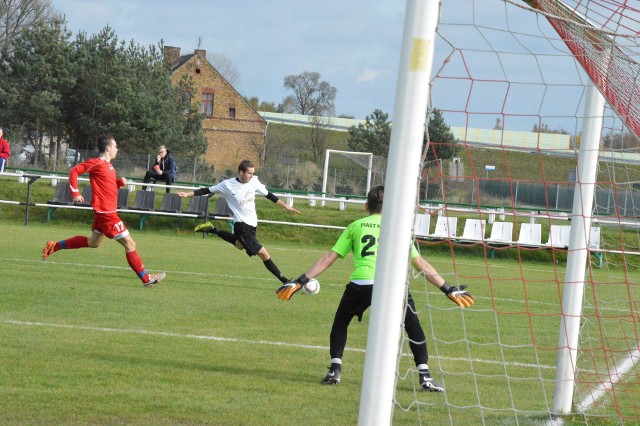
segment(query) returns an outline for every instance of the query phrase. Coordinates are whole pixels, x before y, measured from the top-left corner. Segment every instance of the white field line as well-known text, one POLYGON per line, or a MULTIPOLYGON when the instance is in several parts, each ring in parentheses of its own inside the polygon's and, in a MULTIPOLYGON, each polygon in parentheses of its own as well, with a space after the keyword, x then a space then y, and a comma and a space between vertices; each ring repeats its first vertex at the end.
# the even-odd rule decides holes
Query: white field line
MULTIPOLYGON (((157 336, 195 339, 236 343, 292 347, 305 349, 329 351, 327 346, 297 344, 289 342, 238 339, 213 336, 207 336, 155 331, 84 326, 61 324, 31 322, 12 320, 0 320, 0 323, 22 326, 31 326, 72 329, 92 331, 135 334, 157 336)), ((640 357, 640 350, 636 350, 615 369, 616 374, 611 375, 611 384, 603 384, 577 405, 577 410, 582 413, 587 410, 608 391, 610 391, 613 384, 620 380, 633 367, 640 357)), ((543 369, 555 369, 555 366, 497 361, 476 358, 472 359, 456 357, 445 357, 441 356, 440 359, 457 362, 471 362, 496 365, 507 365, 521 367, 543 369)), ((212 276, 225 277, 241 279, 248 277, 238 275, 218 274, 178 271, 165 271, 171 274, 207 277, 212 276)), ((55 262, 48 259, 47 263, 65 265, 82 266, 105 269, 129 270, 123 266, 88 264, 80 264, 72 262, 55 262)), ((300 251, 324 253, 324 250, 294 249, 275 247, 271 250, 288 251, 300 251)), ((10 262, 33 263, 33 259, 1 258, 1 260, 10 262)), ((364 353, 365 349, 357 348, 345 348, 346 351, 364 353)), ((525 270, 532 270, 543 271, 548 269, 528 266, 525 270)), ((512 268, 512 266, 504 266, 492 264, 490 268, 512 268)), ((329 286, 343 287, 344 283, 337 284, 329 283, 322 283, 329 286)), ((543 302, 529 301, 529 303, 556 305, 543 302)), ((258 277, 250 277, 254 280, 263 280, 258 277)), ((458 264, 463 265, 468 262, 459 261, 458 264)), ((476 299, 489 299, 491 298, 476 297, 476 299)), ((499 299, 508 302, 511 299, 499 299)), ((516 303, 522 300, 511 300, 516 303)), ((406 352, 402 356, 410 356, 406 352)))
MULTIPOLYGON (((61 324, 1 319, 0 323, 17 326, 32 327, 41 327, 78 330, 97 332, 129 334, 145 335, 150 336, 180 338, 213 341, 221 342, 259 345, 278 346, 305 349, 328 351, 330 347, 319 345, 307 345, 288 342, 261 340, 254 340, 215 336, 205 335, 185 334, 161 331, 153 331, 137 329, 126 329, 65 324, 61 324)), ((513 362, 505 363, 501 361, 489 360, 476 358, 444 357, 440 356, 439 358, 444 360, 458 362, 470 362, 497 365, 507 365, 521 367, 540 369, 555 369, 555 366, 551 366, 513 362)), ((364 353, 366 349, 360 348, 350 348, 346 347, 345 351, 364 353)), ((409 356, 409 353, 403 353, 404 356, 409 356)))
POLYGON ((604 382, 598 386, 596 390, 592 392, 577 405, 577 411, 580 413, 584 413, 607 392, 612 390, 614 384, 616 383, 626 375, 636 363, 640 361, 640 349, 635 349, 631 355, 613 369, 609 374, 610 382, 604 382))

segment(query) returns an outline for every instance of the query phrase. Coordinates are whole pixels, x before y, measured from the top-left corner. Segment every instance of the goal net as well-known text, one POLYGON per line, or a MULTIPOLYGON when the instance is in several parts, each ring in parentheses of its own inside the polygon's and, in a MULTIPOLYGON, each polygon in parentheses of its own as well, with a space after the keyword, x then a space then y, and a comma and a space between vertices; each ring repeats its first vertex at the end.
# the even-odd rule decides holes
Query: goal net
POLYGON ((625 0, 571 0, 563 1, 460 0, 441 2, 429 106, 440 110, 458 140, 456 159, 463 167, 450 167, 447 158, 429 185, 440 185, 437 197, 419 203, 414 230, 421 253, 453 285, 466 284, 477 299, 473 307, 461 310, 421 276, 410 273, 408 283, 426 333, 431 375, 447 388, 443 394, 421 392, 407 339, 402 340, 395 385, 393 422, 403 424, 640 424, 640 231, 639 52, 640 10, 625 0), (569 384, 569 409, 563 408, 561 386, 569 384), (572 343, 568 323, 577 323, 576 343, 572 343), (602 96, 602 107, 590 108, 592 98, 602 96), (567 295, 572 295, 578 305, 568 306, 567 295), (584 162, 593 157, 593 169, 587 169, 584 162), (576 257, 586 261, 573 267, 576 257), (587 209, 575 210, 587 201, 587 209))
POLYGON ((387 161, 385 157, 377 156, 371 153, 346 151, 335 150, 327 149, 325 155, 325 161, 323 173, 323 185, 322 189, 323 193, 331 195, 347 195, 366 196, 368 189, 372 186, 383 184, 386 168, 387 161))

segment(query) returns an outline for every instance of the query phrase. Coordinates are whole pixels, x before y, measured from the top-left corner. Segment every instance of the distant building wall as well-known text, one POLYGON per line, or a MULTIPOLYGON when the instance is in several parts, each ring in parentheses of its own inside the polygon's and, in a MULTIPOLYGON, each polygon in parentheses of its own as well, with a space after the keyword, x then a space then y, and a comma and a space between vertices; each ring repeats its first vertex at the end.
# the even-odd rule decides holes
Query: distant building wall
MULTIPOLYGON (((488 148, 497 148, 509 150, 543 150, 552 155, 574 155, 577 150, 571 149, 571 136, 566 134, 541 133, 495 129, 490 129, 455 127, 450 127, 455 138, 470 145, 482 145, 488 148)), ((303 115, 267 112, 260 111, 259 114, 268 122, 308 127, 312 122, 312 117, 303 115)), ((607 159, 613 161, 634 164, 640 164, 640 154, 627 152, 614 152, 602 149, 599 154, 600 159, 607 159)), ((322 117, 327 120, 329 129, 339 131, 348 131, 350 127, 364 124, 366 120, 351 119, 332 117, 322 117)))
POLYGON ((570 135, 566 134, 541 133, 492 129, 469 128, 457 127, 450 127, 456 139, 470 143, 476 143, 500 146, 506 148, 526 148, 548 150, 570 150, 570 135))
POLYGON ((206 50, 197 49, 193 54, 180 56, 180 49, 168 45, 165 49, 165 60, 172 65, 172 81, 175 86, 179 83, 183 76, 187 75, 192 78, 196 91, 192 98, 192 102, 201 105, 203 93, 213 94, 213 115, 203 120, 202 124, 208 143, 208 148, 203 158, 220 172, 228 169, 235 170, 242 159, 249 159, 258 167, 260 166, 264 149, 266 122, 242 97, 206 59, 206 50))

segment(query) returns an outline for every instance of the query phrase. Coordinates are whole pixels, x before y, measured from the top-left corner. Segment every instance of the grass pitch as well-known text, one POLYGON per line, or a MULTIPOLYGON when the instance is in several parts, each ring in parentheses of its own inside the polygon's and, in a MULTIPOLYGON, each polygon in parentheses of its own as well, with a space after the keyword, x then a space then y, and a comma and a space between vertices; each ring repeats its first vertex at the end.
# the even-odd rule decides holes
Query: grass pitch
MULTIPOLYGON (((279 284, 259 262, 217 238, 136 230, 128 223, 147 271, 167 271, 167 279, 155 288, 145 289, 127 264, 121 245, 108 240, 100 249, 62 250, 43 263, 39 256, 46 239, 60 240, 76 235, 88 235, 89 225, 36 223, 28 226, 1 219, 0 257, 4 266, 0 279, 0 424, 181 424, 348 425, 357 423, 368 318, 352 323, 344 359, 343 382, 338 386, 323 386, 319 383, 329 365, 328 340, 334 312, 353 265, 350 258, 338 262, 320 278, 321 292, 312 298, 298 294, 289 302, 278 301, 274 293, 279 284)), ((412 360, 406 352, 400 361, 394 424, 513 424, 536 424, 552 397, 559 293, 554 274, 563 273, 563 269, 537 264, 520 268, 516 262, 468 256, 454 259, 441 255, 429 259, 443 274, 455 271, 477 298, 473 308, 462 311, 420 278, 412 280, 412 289, 428 339, 431 373, 448 388, 444 394, 419 392, 412 360)), ((299 275, 329 247, 262 241, 286 276, 299 275)))

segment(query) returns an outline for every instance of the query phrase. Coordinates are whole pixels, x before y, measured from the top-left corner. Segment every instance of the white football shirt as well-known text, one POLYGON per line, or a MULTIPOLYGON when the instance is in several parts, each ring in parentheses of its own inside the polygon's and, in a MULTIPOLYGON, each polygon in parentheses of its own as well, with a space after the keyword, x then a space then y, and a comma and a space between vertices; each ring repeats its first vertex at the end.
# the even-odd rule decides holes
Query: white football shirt
POLYGON ((230 209, 233 213, 235 222, 242 222, 255 227, 257 226, 258 222, 255 203, 255 198, 256 194, 266 196, 268 193, 266 186, 259 181, 258 177, 254 175, 248 183, 242 183, 236 178, 227 179, 209 188, 211 192, 224 196, 230 209))

